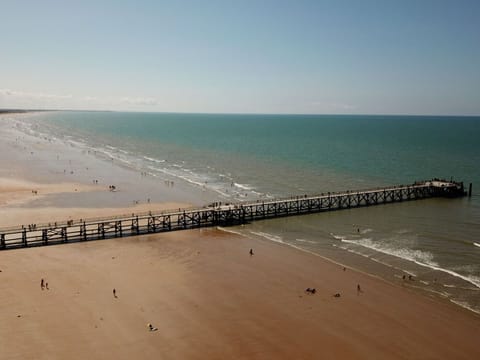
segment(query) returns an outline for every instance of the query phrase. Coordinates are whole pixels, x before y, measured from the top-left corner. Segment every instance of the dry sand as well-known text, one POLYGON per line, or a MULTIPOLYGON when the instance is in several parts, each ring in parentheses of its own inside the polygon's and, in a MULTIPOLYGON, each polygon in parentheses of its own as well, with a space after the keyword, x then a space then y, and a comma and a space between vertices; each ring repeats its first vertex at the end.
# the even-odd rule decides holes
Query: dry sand
POLYGON ((480 317, 453 305, 433 300, 404 288, 349 270, 313 255, 275 243, 253 240, 211 229, 157 235, 0 252, 0 350, 0 359, 127 359, 144 358, 177 359, 480 359, 480 348, 477 344, 480 333, 480 317), (306 287, 314 287, 318 291, 314 296, 304 293, 306 287), (41 277, 49 283, 49 290, 40 290, 41 277), (147 323, 151 323, 158 331, 148 332, 147 323), (357 295, 357 284, 361 284, 363 292, 357 295), (254 256, 249 255, 249 248, 254 248, 254 256), (341 298, 332 297, 340 292, 341 298))

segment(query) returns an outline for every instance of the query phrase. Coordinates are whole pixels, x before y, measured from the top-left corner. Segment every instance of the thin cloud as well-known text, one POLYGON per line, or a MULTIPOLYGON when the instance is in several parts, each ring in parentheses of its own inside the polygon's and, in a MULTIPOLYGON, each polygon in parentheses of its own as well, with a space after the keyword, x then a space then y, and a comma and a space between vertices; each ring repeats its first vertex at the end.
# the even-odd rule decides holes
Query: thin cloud
POLYGON ((30 92, 26 92, 18 91, 7 89, 0 89, 0 95, 11 97, 19 98, 36 99, 53 99, 51 100, 60 99, 73 99, 72 95, 63 95, 44 93, 30 92))
POLYGON ((100 99, 96 97, 90 96, 86 96, 81 99, 87 102, 96 102, 100 101, 100 99))
POLYGON ((121 99, 121 102, 126 104, 133 105, 146 105, 151 106, 160 104, 159 103, 157 99, 151 98, 137 97, 133 98, 129 97, 125 97, 121 99))
POLYGON ((122 108, 126 109, 131 108, 156 106, 160 104, 158 100, 152 97, 137 97, 133 96, 119 97, 99 97, 91 95, 77 96, 73 96, 69 94, 57 94, 38 92, 19 91, 10 89, 0 88, 0 105, 4 106, 9 105, 7 106, 36 107, 54 106, 56 108, 97 109, 103 109, 122 108))

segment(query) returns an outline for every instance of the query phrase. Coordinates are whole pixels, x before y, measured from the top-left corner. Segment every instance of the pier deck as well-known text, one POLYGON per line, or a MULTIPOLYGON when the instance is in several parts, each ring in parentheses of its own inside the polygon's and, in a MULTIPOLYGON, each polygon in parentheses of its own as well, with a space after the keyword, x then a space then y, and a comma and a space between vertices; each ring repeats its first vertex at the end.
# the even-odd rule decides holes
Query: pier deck
POLYGON ((247 202, 222 205, 217 203, 207 207, 201 208, 180 209, 176 211, 151 212, 106 218, 71 220, 65 222, 22 226, 0 229, 0 250, 94 240, 179 230, 206 227, 239 225, 259 220, 368 206, 438 197, 457 197, 466 195, 462 183, 439 180, 430 180, 407 185, 403 185, 372 189, 321 194, 316 196, 299 196, 278 200, 247 202))

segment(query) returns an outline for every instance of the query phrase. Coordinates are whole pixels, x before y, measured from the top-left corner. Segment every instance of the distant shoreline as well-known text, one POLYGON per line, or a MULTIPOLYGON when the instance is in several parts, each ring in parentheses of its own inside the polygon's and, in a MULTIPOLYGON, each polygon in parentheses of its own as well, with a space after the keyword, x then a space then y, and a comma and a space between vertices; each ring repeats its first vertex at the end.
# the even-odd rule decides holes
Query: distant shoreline
POLYGON ((0 115, 3 114, 9 114, 26 113, 38 111, 44 111, 42 110, 31 110, 13 109, 0 109, 0 115))
POLYGON ((403 114, 370 114, 366 113, 350 114, 344 113, 346 114, 336 113, 332 114, 326 113, 272 113, 266 112, 252 113, 248 112, 242 113, 230 112, 204 112, 200 111, 196 112, 172 111, 145 111, 123 110, 103 110, 81 109, 0 109, 0 115, 5 114, 31 113, 34 112, 74 112, 119 113, 130 113, 153 114, 178 114, 201 115, 239 115, 243 116, 247 115, 258 116, 313 116, 332 116, 339 117, 346 116, 363 117, 367 116, 374 117, 415 117, 419 118, 438 117, 480 118, 480 114, 472 115, 445 114, 441 115, 431 114, 411 114, 407 113, 403 114))

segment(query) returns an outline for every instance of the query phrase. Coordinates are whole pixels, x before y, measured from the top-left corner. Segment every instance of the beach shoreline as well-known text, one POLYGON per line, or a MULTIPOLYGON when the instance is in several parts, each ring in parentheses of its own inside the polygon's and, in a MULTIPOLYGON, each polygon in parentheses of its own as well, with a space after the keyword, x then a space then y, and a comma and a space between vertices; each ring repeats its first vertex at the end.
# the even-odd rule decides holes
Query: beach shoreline
MULTIPOLYGON (((236 234, 234 229, 204 229, 0 252, 0 302, 5 305, 0 312, 0 358, 51 359, 71 358, 126 359, 142 356, 150 357, 202 359, 245 358, 289 358, 400 359, 408 358, 467 359, 480 357, 476 341, 480 325, 480 316, 450 302, 433 297, 399 283, 394 283, 315 253, 289 245, 242 234, 236 234), (49 283, 49 290, 40 287, 41 279, 49 283), (150 322, 158 331, 150 332, 147 326, 150 322)), ((186 193, 180 184, 172 186, 75 148, 65 149, 50 139, 24 137, 6 126, 7 141, 0 148, 2 152, 0 178, 0 227, 127 214, 204 205, 209 195, 195 188, 186 193)))
MULTIPOLYGON (((197 188, 185 186, 181 183, 177 184, 168 183, 162 184, 161 180, 142 171, 135 166, 127 166, 121 162, 97 153, 94 149, 89 149, 68 138, 57 138, 52 135, 43 134, 38 124, 26 128, 21 119, 26 118, 35 120, 35 116, 42 116, 46 113, 28 113, 26 114, 0 115, 0 130, 6 141, 0 144, 0 150, 3 155, 1 159, 0 178, 5 177, 15 178, 38 183, 80 183, 86 185, 94 185, 108 191, 110 185, 116 185, 116 191, 110 194, 118 199, 106 201, 115 206, 125 207, 136 201, 140 203, 145 202, 149 196, 152 202, 177 201, 199 205, 213 196, 209 193, 197 188)), ((94 198, 95 206, 99 200, 94 198)))
POLYGON ((31 136, 17 129, 15 122, 9 123, 9 119, 17 121, 23 116, 35 116, 35 113, 7 114, 0 114, 0 132, 5 140, 0 146, 1 156, 0 164, 0 227, 8 227, 25 224, 45 223, 66 220, 104 217, 152 211, 161 211, 202 205, 206 195, 194 189, 187 191, 181 186, 167 186, 156 179, 145 174, 98 157, 79 148, 69 147, 58 140, 31 136))

